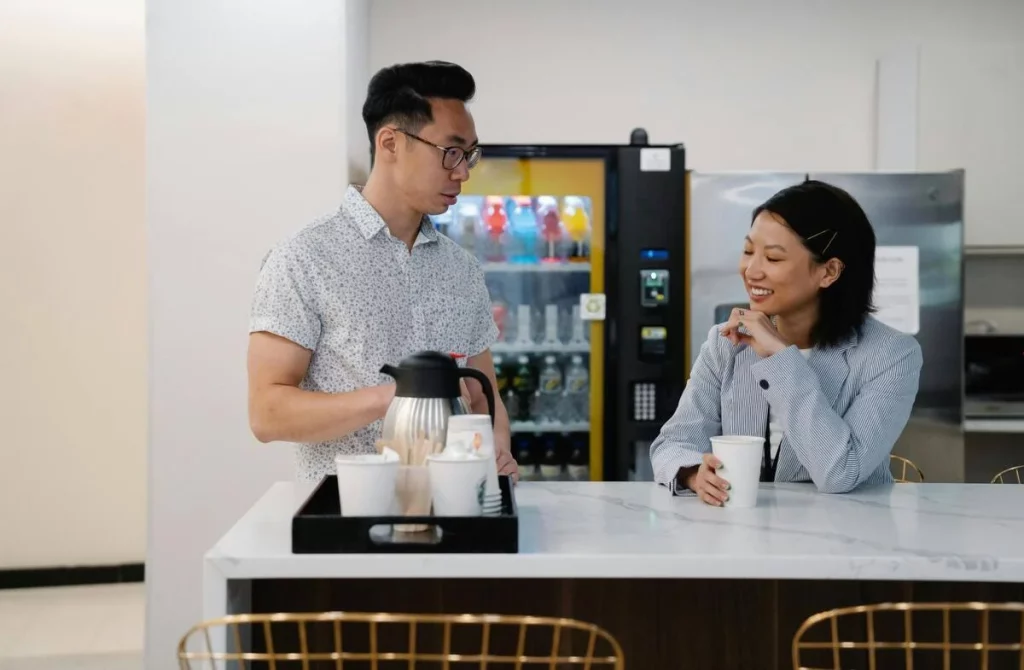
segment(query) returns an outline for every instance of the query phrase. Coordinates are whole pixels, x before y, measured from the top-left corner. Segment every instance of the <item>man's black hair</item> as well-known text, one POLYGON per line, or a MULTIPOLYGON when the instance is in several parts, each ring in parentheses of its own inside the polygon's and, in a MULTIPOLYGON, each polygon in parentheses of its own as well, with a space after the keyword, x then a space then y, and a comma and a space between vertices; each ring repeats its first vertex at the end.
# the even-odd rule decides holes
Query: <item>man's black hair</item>
POLYGON ((816 263, 823 263, 832 258, 840 260, 844 267, 838 279, 819 294, 819 317, 811 332, 811 338, 814 345, 833 346, 859 331, 869 314, 875 311, 872 301, 875 282, 874 270, 876 237, 867 215, 854 198, 844 190, 820 181, 808 180, 778 192, 754 210, 752 220, 765 211, 775 214, 798 235, 816 263))
POLYGON ((459 65, 442 61, 429 61, 394 65, 379 70, 369 82, 367 96, 362 109, 362 115, 368 134, 372 159, 375 149, 375 137, 380 128, 388 124, 393 124, 403 129, 414 133, 433 120, 429 98, 454 99, 468 104, 475 94, 475 82, 471 74, 459 65))

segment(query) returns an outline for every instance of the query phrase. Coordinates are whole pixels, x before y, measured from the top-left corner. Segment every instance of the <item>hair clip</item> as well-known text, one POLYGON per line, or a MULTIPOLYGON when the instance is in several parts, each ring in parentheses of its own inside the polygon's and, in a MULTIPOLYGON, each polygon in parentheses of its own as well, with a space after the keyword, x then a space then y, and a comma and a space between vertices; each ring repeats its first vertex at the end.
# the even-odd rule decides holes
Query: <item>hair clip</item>
POLYGON ((835 239, 838 234, 838 231, 833 231, 830 229, 825 229, 817 233, 806 238, 807 242, 823 234, 829 232, 833 232, 832 236, 829 241, 822 250, 820 254, 824 255, 835 239))

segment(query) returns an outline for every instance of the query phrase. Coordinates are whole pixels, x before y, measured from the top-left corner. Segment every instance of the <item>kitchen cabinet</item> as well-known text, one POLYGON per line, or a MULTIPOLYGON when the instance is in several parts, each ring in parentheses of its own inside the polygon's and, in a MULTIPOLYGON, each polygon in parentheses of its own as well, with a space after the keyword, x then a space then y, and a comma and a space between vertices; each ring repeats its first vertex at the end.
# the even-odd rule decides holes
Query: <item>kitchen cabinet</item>
POLYGON ((1021 223, 1021 201, 1024 191, 1024 45, 966 45, 954 47, 925 47, 920 50, 918 89, 918 169, 926 171, 962 168, 966 170, 965 203, 965 242, 970 247, 1024 246, 1024 227, 1021 223))

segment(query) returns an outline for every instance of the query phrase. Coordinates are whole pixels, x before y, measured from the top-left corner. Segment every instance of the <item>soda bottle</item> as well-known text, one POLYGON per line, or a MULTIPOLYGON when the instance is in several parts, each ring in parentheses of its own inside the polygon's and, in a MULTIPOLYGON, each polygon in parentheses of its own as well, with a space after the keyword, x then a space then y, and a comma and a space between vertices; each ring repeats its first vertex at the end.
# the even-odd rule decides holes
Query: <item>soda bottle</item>
POLYGON ((527 481, 538 479, 537 464, 537 458, 534 452, 534 439, 532 435, 526 434, 518 434, 513 437, 513 452, 519 468, 520 476, 520 480, 527 481))
POLYGON ((562 464, 559 446, 559 436, 552 434, 544 435, 541 441, 542 445, 539 470, 542 478, 546 480, 558 480, 562 478, 562 464))
POLYGON ((450 234, 453 240, 472 254, 476 255, 478 251, 478 230, 481 225, 480 209, 476 203, 469 201, 459 205, 455 215, 455 219, 450 234))
POLYGON ((529 197, 520 196, 514 199, 515 204, 508 216, 512 251, 509 260, 514 263, 537 263, 538 228, 536 216, 529 197))
POLYGON ((506 233, 508 225, 508 218, 501 196, 489 196, 486 201, 486 207, 483 220, 485 235, 486 233, 484 256, 487 261, 494 262, 501 262, 506 260, 505 250, 506 240, 506 233))
POLYGON ((588 463, 587 439, 586 434, 572 434, 569 440, 569 455, 567 468, 569 480, 577 481, 587 481, 590 479, 588 463))
POLYGON ((536 390, 536 382, 533 368, 527 355, 520 355, 517 360, 517 365, 511 381, 511 390, 515 393, 518 403, 518 418, 522 421, 531 421, 532 397, 536 390))
POLYGON ((453 207, 449 207, 443 214, 429 216, 435 229, 440 233, 447 236, 449 235, 451 226, 454 220, 453 211, 453 207))
POLYGON ((539 375, 539 388, 535 412, 537 420, 543 422, 555 422, 559 420, 560 409, 559 407, 563 391, 563 376, 555 355, 547 355, 544 359, 544 364, 539 375))
POLYGON ((494 300, 491 309, 493 318, 498 331, 498 341, 502 342, 506 341, 506 326, 508 318, 508 309, 504 302, 500 300, 494 300))
POLYGON ((572 307, 571 315, 572 325, 572 333, 569 342, 570 345, 577 346, 587 346, 589 339, 589 331, 586 327, 586 322, 584 322, 581 316, 580 306, 577 304, 572 307))
POLYGON ((557 304, 552 303, 545 306, 544 317, 544 335, 541 344, 549 346, 556 346, 561 344, 561 340, 559 330, 559 310, 557 304))
POLYGON ((506 410, 511 422, 520 421, 520 404, 519 399, 515 391, 511 387, 507 387, 503 399, 506 410))
POLYGON ((504 357, 500 355, 495 355, 493 358, 493 362, 497 384, 497 396, 500 398, 504 398, 508 388, 508 380, 507 371, 505 367, 504 357))
POLYGON ((570 364, 565 373, 565 387, 563 421, 580 421, 584 422, 589 420, 589 374, 585 366, 581 355, 573 355, 570 360, 570 364))
POLYGON ((522 346, 528 346, 534 344, 534 327, 532 319, 533 311, 530 305, 526 304, 521 304, 517 306, 516 317, 516 331, 515 344, 522 346))
POLYGON ((561 220, 564 227, 573 244, 569 256, 569 262, 585 262, 589 260, 589 245, 591 229, 590 217, 586 210, 583 199, 577 196, 566 196, 564 200, 561 215, 561 220))
POLYGON ((558 262, 562 260, 562 249, 565 236, 565 230, 559 214, 557 200, 551 196, 542 196, 538 198, 537 213, 544 250, 542 258, 542 262, 558 262))

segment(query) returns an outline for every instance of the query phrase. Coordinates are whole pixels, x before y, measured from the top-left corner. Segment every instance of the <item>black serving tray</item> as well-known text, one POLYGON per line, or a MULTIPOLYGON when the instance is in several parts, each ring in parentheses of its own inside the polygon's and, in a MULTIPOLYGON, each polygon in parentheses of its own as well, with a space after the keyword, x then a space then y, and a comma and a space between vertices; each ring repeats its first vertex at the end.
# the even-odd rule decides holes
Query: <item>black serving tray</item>
POLYGON ((327 475, 292 517, 292 553, 297 554, 365 553, 518 553, 518 513, 511 476, 501 474, 498 478, 502 496, 502 513, 496 516, 455 517, 419 516, 341 517, 336 475, 327 475), (394 531, 394 524, 429 525, 428 530, 413 533, 394 531))

